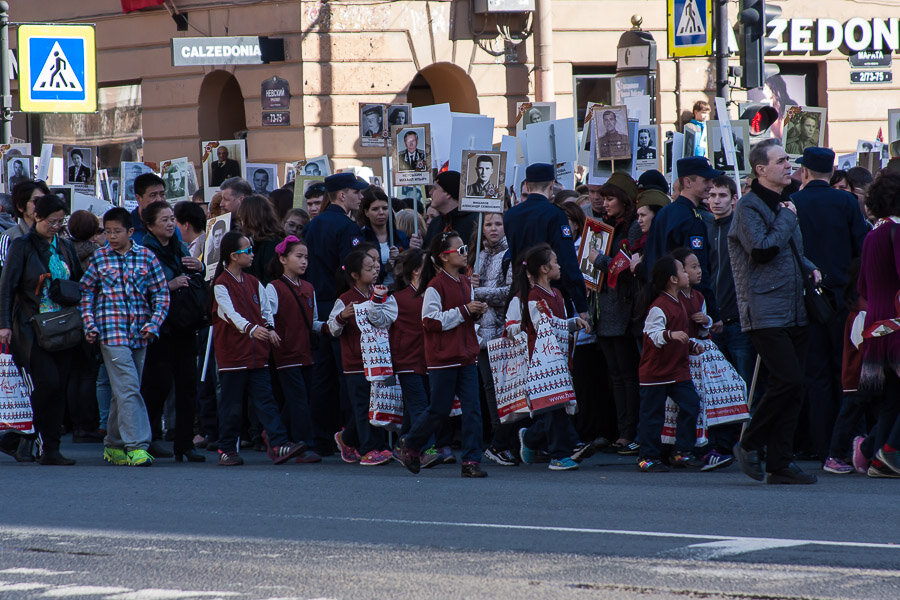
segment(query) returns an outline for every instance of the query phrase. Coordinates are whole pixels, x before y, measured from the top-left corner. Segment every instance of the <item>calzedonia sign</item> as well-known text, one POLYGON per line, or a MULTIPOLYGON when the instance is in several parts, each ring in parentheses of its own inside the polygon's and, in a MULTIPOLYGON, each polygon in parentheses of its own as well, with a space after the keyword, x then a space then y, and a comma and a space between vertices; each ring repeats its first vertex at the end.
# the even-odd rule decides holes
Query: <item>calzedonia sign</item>
POLYGON ((172 38, 172 56, 173 66, 210 65, 251 64, 263 64, 262 53, 260 47, 260 38, 256 36, 235 36, 231 37, 172 38))
POLYGON ((845 48, 851 52, 870 50, 890 52, 900 50, 900 21, 897 17, 864 19, 860 17, 854 17, 843 23, 837 20, 829 18, 812 19, 808 18, 776 19, 770 22, 768 37, 778 42, 769 52, 806 52, 825 53, 845 48))

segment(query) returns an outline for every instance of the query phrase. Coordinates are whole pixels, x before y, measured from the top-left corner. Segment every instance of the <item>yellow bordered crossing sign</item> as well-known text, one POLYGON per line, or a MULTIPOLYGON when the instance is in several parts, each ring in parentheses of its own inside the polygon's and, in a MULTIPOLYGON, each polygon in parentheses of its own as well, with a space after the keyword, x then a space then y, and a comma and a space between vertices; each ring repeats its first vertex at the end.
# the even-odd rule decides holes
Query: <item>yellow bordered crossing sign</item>
POLYGON ((94 25, 78 24, 24 24, 18 26, 19 82, 20 109, 24 112, 51 113, 87 113, 97 111, 97 77, 95 32, 94 25))
POLYGON ((666 0, 667 8, 667 21, 668 53, 669 57, 706 56, 711 55, 713 34, 712 29, 712 0, 666 0))

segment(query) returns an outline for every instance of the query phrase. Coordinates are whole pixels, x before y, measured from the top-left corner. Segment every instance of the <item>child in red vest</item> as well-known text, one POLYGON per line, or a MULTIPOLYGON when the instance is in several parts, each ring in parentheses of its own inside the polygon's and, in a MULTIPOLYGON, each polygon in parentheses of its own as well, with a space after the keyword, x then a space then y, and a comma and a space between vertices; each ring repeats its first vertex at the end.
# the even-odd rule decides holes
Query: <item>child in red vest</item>
MULTIPOLYGON (((282 341, 273 348, 273 357, 286 402, 282 412, 291 440, 305 442, 308 447, 312 445, 314 438, 308 391, 311 381, 313 362, 312 336, 319 333, 323 324, 316 320, 317 310, 315 292, 312 284, 301 279, 308 266, 308 250, 306 244, 290 234, 274 248, 276 254, 269 266, 270 283, 265 287, 268 306, 274 320, 274 332, 282 341)), ((299 463, 321 462, 321 456, 308 448, 295 461, 299 463)))
MULTIPOLYGON (((548 244, 539 244, 526 251, 524 258, 516 273, 513 296, 506 314, 507 333, 513 336, 523 330, 527 333, 529 354, 533 353, 537 333, 536 324, 542 313, 548 312, 551 316, 566 320, 570 332, 583 329, 590 333, 589 325, 579 317, 566 319, 565 306, 561 293, 550 284, 560 278, 560 270, 555 253, 548 244), (527 310, 522 309, 527 304, 527 310)), ((546 444, 551 460, 549 470, 573 470, 578 468, 578 463, 570 457, 579 441, 573 425, 565 409, 565 403, 537 416, 533 426, 519 430, 520 452, 523 463, 533 463, 535 449, 546 444)))
POLYGON ((638 467, 645 472, 669 471, 661 459, 661 436, 664 423, 666 398, 670 397, 679 406, 675 450, 669 462, 678 468, 698 463, 692 453, 696 440, 696 424, 700 401, 692 381, 689 366, 689 353, 692 349, 689 335, 690 321, 684 304, 680 298, 680 292, 689 287, 688 276, 681 262, 668 255, 657 260, 653 267, 650 286, 644 289, 654 298, 646 314, 643 332, 643 348, 639 369, 640 393, 641 397, 638 433, 640 444, 638 467))
POLYGON ((243 271, 252 265, 253 249, 249 240, 239 232, 229 232, 223 237, 220 248, 220 259, 214 279, 213 326, 214 346, 219 370, 222 392, 219 408, 219 466, 234 466, 244 464, 237 452, 237 442, 242 423, 243 397, 247 394, 263 427, 269 456, 276 465, 300 455, 306 448, 305 442, 290 442, 273 396, 268 369, 270 345, 278 346, 281 340, 274 328, 269 310, 261 301, 265 296, 265 290, 257 278, 243 271))

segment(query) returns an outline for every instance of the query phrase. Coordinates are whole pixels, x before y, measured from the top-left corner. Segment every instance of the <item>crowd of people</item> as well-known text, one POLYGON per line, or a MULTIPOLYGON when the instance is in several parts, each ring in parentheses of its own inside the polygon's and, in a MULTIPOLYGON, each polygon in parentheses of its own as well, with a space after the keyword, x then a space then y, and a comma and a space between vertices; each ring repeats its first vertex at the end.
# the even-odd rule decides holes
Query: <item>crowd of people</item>
POLYGON ((809 146, 795 165, 773 139, 759 143, 750 152, 751 177, 738 183, 698 155, 680 159, 673 187, 657 170, 635 179, 616 171, 605 184, 562 189, 550 164, 530 164, 520 194, 507 194, 504 212, 479 214, 460 210, 460 173, 447 170, 436 173, 427 204, 389 197, 384 190, 344 171, 305 191, 305 208, 294 208, 292 184, 262 197, 241 177, 225 178, 213 201, 165 202, 165 181, 151 172, 135 179, 136 209, 113 208, 100 219, 83 210, 67 215, 66 204, 40 181, 19 181, 8 205, 15 219, 0 237, 0 337, 27 378, 36 434, 2 431, 0 450, 20 461, 74 465, 59 449, 66 431, 78 442, 103 444, 103 458, 113 465, 146 466, 164 458, 203 463, 211 452, 221 466, 242 465, 242 452, 265 451, 273 462, 315 463, 337 453, 344 462, 376 467, 396 460, 412 471, 460 461, 462 477, 485 477, 484 460, 506 467, 543 462, 553 471, 573 470, 597 451, 633 457, 642 472, 738 467, 751 478, 776 483, 814 483, 817 476, 798 467, 798 460, 818 460, 827 473, 900 478, 900 314, 900 255, 894 233, 900 221, 900 170, 890 167, 873 176, 861 168, 835 172, 833 150, 809 146), (560 393, 537 402, 537 388, 528 388, 529 409, 506 413, 489 347, 497 340, 522 340, 532 365, 551 339, 566 360, 560 393), (696 380, 691 357, 720 351, 740 385, 738 418, 707 421, 714 401, 696 380), (610 230, 611 251, 592 248, 583 263, 602 274, 597 289, 588 289, 578 254, 587 227, 599 220, 610 230), (373 416, 374 405, 394 389, 403 399, 394 434, 373 416), (207 219, 231 212, 231 231, 219 233, 217 257, 204 256, 207 219), (216 267, 208 282, 204 258, 216 267))

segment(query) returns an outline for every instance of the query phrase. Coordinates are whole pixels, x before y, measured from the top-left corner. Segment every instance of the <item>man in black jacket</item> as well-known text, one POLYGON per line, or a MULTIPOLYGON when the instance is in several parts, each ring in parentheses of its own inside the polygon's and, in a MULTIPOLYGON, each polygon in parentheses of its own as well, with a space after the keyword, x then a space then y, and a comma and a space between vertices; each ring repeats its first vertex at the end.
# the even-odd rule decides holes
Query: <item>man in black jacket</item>
POLYGON ((452 231, 459 233, 464 244, 469 244, 473 234, 476 230, 478 222, 478 213, 459 211, 460 173, 456 171, 445 171, 437 176, 431 191, 431 206, 440 214, 431 221, 424 237, 423 248, 428 249, 434 238, 443 231, 452 231))

